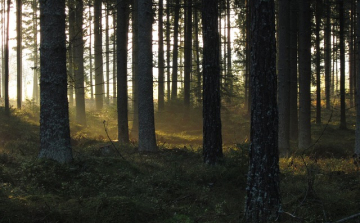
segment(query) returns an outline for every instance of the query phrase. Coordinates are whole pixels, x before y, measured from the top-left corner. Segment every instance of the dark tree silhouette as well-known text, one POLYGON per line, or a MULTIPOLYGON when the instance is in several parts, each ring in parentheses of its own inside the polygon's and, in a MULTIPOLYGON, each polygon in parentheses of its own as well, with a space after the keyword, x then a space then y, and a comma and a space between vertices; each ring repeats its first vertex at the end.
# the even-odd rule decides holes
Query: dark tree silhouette
POLYGON ((251 80, 252 84, 251 93, 252 97, 251 118, 251 140, 249 156, 249 169, 247 183, 247 193, 245 213, 246 222, 270 222, 274 221, 278 218, 280 207, 279 175, 278 134, 278 113, 276 95, 277 90, 276 67, 275 19, 274 1, 252 0, 251 5, 251 59, 252 63, 251 70, 251 80))
POLYGON ((55 160, 62 163, 68 162, 72 160, 72 152, 70 144, 70 137, 67 94, 66 54, 65 17, 65 0, 58 0, 54 1, 40 0, 40 26, 41 30, 40 57, 41 68, 40 89, 40 133, 41 149, 39 155, 40 158, 47 158, 55 160))

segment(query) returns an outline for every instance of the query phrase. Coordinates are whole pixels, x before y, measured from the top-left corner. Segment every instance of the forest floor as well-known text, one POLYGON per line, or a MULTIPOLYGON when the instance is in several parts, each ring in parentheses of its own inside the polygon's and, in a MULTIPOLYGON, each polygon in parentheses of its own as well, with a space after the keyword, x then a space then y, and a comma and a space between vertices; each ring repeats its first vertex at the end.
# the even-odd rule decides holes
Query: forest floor
MULTIPOLYGON (((74 159, 71 164, 63 165, 47 160, 36 159, 39 149, 39 108, 29 102, 21 111, 13 110, 11 117, 6 117, 0 107, 0 222, 162 222, 166 223, 217 222, 242 222, 245 199, 249 123, 248 117, 237 112, 240 108, 224 109, 222 113, 224 146, 224 158, 222 163, 215 166, 203 165, 201 148, 202 140, 201 109, 195 109, 186 114, 175 106, 171 109, 156 113, 156 129, 159 151, 155 153, 138 153, 135 136, 131 145, 121 145, 115 142, 115 150, 109 139, 116 139, 116 109, 111 106, 100 113, 94 112, 87 112, 88 128, 84 128, 71 122, 71 131, 74 159), (119 157, 119 151, 124 158, 119 157)), ((332 222, 360 212, 360 175, 359 164, 354 163, 352 156, 354 144, 354 126, 355 116, 349 111, 348 130, 339 130, 337 112, 324 111, 324 125, 313 125, 312 130, 314 145, 305 151, 298 151, 295 145, 291 157, 280 159, 281 176, 282 218, 283 222, 332 222)), ((74 110, 70 109, 70 120, 74 118, 74 110)), ((346 222, 358 222, 359 218, 355 218, 346 222)))

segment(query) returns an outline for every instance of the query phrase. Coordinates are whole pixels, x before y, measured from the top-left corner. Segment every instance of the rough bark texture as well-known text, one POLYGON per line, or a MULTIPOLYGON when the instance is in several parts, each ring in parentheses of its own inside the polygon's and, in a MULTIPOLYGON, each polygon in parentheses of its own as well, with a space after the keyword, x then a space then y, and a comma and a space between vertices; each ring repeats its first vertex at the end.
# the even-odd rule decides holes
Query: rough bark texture
POLYGON ((297 57, 297 49, 298 51, 297 44, 298 24, 298 19, 297 0, 292 0, 290 4, 291 9, 290 10, 290 66, 290 109, 290 140, 297 141, 298 139, 298 88, 297 57))
POLYGON ((251 69, 251 80, 253 84, 251 90, 252 99, 251 120, 251 140, 249 156, 249 169, 246 189, 247 193, 245 212, 245 218, 247 222, 268 222, 275 221, 278 217, 280 208, 279 175, 279 168, 278 164, 279 160, 278 147, 278 112, 276 98, 277 87, 276 72, 276 54, 275 31, 275 20, 274 1, 253 0, 251 3, 251 32, 252 36, 251 45, 252 64, 251 69))
POLYGON ((164 109, 164 99, 165 95, 164 90, 164 69, 165 71, 164 62, 164 48, 163 43, 164 45, 163 36, 163 0, 159 0, 159 6, 158 33, 159 38, 158 51, 158 72, 159 70, 158 79, 158 109, 160 110, 164 109))
POLYGON ((62 163, 68 162, 72 160, 72 152, 70 144, 70 136, 68 110, 67 91, 66 57, 65 14, 65 0, 50 1, 44 0, 40 0, 40 23, 41 31, 40 56, 41 70, 40 87, 41 91, 40 116, 40 134, 41 148, 39 157, 52 159, 62 163))
POLYGON ((74 28, 76 33, 73 40, 73 49, 74 47, 73 56, 74 72, 75 92, 76 98, 75 96, 76 110, 76 122, 81 125, 86 126, 85 102, 84 76, 84 52, 83 29, 83 9, 84 9, 82 0, 75 0, 74 10, 75 14, 75 24, 74 28))
POLYGON ((211 165, 216 164, 223 155, 222 150, 221 116, 220 109, 221 104, 220 95, 220 72, 219 49, 218 16, 218 1, 214 0, 202 0, 202 14, 203 36, 203 152, 204 162, 211 165))
POLYGON ((138 8, 138 0, 133 0, 132 15, 132 32, 133 36, 132 41, 133 45, 132 54, 132 80, 133 88, 132 86, 133 104, 133 122, 131 132, 131 137, 136 138, 138 138, 139 130, 139 121, 138 114, 139 116, 138 101, 138 95, 139 91, 138 80, 138 52, 139 54, 138 47, 138 18, 137 14, 138 8))
POLYGON ((22 0, 17 0, 16 3, 17 9, 16 14, 17 22, 16 20, 17 40, 17 45, 16 49, 17 53, 17 108, 21 110, 22 100, 22 0))
POLYGON ((345 88, 345 51, 344 30, 345 26, 344 15, 344 1, 342 0, 338 0, 339 8, 340 31, 339 36, 340 34, 340 86, 340 113, 341 111, 340 118, 340 129, 347 129, 346 124, 346 118, 345 93, 346 95, 345 88))
MULTIPOLYGON (((357 85, 356 104, 356 121, 355 140, 355 153, 359 158, 360 156, 360 69, 357 69, 357 79, 356 77, 357 85)), ((358 41, 360 38, 360 0, 357 0, 357 33, 356 33, 358 41)), ((358 56, 357 59, 357 63, 360 64, 360 56, 358 56)), ((360 51, 360 44, 357 45, 358 51, 359 53, 360 51)))
POLYGON ((299 149, 305 149, 309 147, 311 142, 311 125, 310 121, 311 117, 311 95, 310 91, 311 71, 311 29, 311 21, 310 4, 310 0, 305 0, 301 1, 298 1, 299 17, 299 42, 298 46, 299 58, 299 138, 298 145, 299 149))
POLYGON ((174 26, 174 34, 173 57, 172 76, 172 84, 171 95, 171 99, 176 99, 177 97, 177 89, 178 75, 177 77, 178 69, 178 44, 179 24, 179 0, 175 0, 175 7, 174 26))
POLYGON ((278 98, 279 120, 279 150, 281 155, 286 156, 288 155, 290 147, 289 139, 290 127, 290 65, 289 61, 290 57, 290 35, 289 37, 290 29, 290 0, 279 0, 279 21, 278 28, 279 26, 278 37, 278 51, 279 49, 278 56, 279 56, 278 63, 278 98))
POLYGON ((155 134, 154 115, 153 90, 152 60, 152 20, 153 22, 152 13, 152 0, 138 0, 138 51, 139 49, 138 58, 138 82, 140 91, 139 92, 138 104, 139 114, 139 151, 145 151, 149 152, 156 151, 157 149, 155 134))
POLYGON ((129 5, 127 0, 118 0, 117 3, 117 62, 118 66, 117 73, 117 84, 118 82, 117 91, 117 97, 118 119, 118 138, 119 142, 124 143, 129 143, 128 114, 128 103, 127 80, 127 55, 128 29, 129 5))
POLYGON ((101 22, 102 18, 101 5, 102 1, 100 0, 94 0, 94 37, 95 59, 95 99, 96 109, 100 111, 103 107, 104 89, 103 67, 103 61, 102 52, 103 54, 102 45, 102 33, 101 22))

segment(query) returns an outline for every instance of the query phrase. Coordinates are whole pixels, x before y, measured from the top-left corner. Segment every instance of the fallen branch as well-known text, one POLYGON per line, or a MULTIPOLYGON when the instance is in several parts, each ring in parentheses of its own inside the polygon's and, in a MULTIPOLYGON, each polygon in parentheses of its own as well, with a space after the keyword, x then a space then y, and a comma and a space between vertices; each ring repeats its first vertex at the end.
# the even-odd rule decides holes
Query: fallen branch
POLYGON ((120 157, 121 157, 125 160, 126 160, 121 154, 120 152, 115 145, 111 139, 108 133, 106 125, 106 120, 103 121, 104 128, 108 138, 110 141, 113 147, 120 157))

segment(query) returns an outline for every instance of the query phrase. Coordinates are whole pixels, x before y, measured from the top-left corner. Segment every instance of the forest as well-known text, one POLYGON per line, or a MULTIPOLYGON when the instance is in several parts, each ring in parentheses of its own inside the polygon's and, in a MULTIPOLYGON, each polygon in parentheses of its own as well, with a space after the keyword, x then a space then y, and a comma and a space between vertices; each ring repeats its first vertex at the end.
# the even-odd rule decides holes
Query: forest
POLYGON ((237 222, 360 222, 360 93, 360 43, 360 0, 54 0, 0 0, 1 73, 0 78, 0 222, 152 222, 156 223, 237 222))

